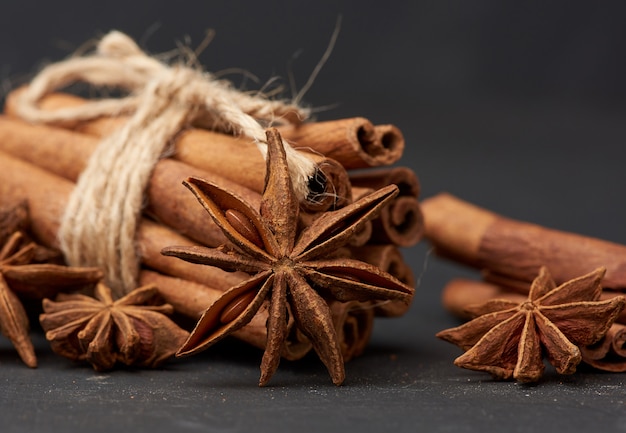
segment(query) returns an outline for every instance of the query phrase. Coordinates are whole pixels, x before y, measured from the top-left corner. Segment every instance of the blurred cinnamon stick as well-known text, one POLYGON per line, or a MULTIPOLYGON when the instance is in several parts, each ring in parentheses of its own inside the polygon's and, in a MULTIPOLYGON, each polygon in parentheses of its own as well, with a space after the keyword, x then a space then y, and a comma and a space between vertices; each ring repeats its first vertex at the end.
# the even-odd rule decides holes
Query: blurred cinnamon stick
POLYGON ((422 201, 421 205, 424 216, 426 238, 432 243, 438 253, 442 255, 510 279, 531 282, 542 265, 548 267, 556 283, 560 284, 602 266, 607 269, 603 283, 603 287, 619 290, 626 290, 626 246, 599 239, 542 227, 537 225, 506 218, 463 201, 449 194, 440 194, 422 201))

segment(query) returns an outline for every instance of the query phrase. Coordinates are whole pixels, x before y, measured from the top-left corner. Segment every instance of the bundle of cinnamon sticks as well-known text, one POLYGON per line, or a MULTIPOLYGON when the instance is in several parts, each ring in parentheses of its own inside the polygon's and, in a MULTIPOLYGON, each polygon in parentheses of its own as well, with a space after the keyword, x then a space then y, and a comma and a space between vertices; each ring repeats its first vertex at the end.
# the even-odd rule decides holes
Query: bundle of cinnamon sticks
MULTIPOLYGON (((443 193, 422 201, 425 223, 425 236, 432 244, 436 252, 440 255, 474 267, 481 271, 483 280, 455 279, 449 282, 442 292, 443 306, 453 314, 464 320, 472 318, 471 312, 475 307, 497 299, 522 304, 527 299, 533 280, 543 265, 548 268, 556 284, 561 284, 601 267, 607 270, 602 282, 603 290, 600 299, 607 300, 623 294, 626 289, 626 246, 577 234, 565 232, 507 218, 473 205, 448 194, 443 193)), ((583 361, 599 369, 616 372, 626 372, 626 314, 623 310, 604 338, 592 346, 581 348, 583 361)))
MULTIPOLYGON (((164 158, 155 166, 146 193, 146 205, 136 241, 141 259, 140 284, 155 283, 164 299, 180 314, 195 320, 225 291, 247 278, 243 272, 229 273, 213 267, 193 265, 161 254, 163 247, 174 245, 201 245, 216 247, 226 242, 224 235, 197 205, 195 198, 184 189, 180 182, 190 176, 205 178, 236 194, 258 209, 265 175, 265 162, 253 143, 245 139, 212 131, 196 126, 179 132, 169 158, 164 158)), ((348 170, 391 165, 400 159, 404 145, 402 134, 393 125, 374 125, 363 117, 324 122, 305 123, 297 127, 284 127, 280 132, 295 148, 302 149, 318 164, 322 178, 308 201, 302 204, 304 211, 300 222, 304 226, 324 212, 341 207, 373 190, 392 183, 399 185, 400 193, 378 218, 355 235, 346 251, 349 255, 377 266, 410 285, 414 285, 414 276, 397 248, 415 245, 423 234, 422 213, 418 201, 420 186, 414 171, 404 167, 382 168, 351 174, 348 170)), ((33 125, 19 118, 14 111, 14 99, 24 89, 18 89, 8 96, 4 112, 0 119, 0 201, 7 204, 26 199, 29 205, 34 234, 42 244, 59 249, 57 233, 71 191, 100 139, 125 123, 125 116, 103 118, 59 126, 33 125)), ((345 361, 361 353, 367 344, 372 329, 374 316, 399 316, 406 312, 408 305, 392 302, 376 305, 360 302, 332 303, 331 307, 345 361)), ((260 349, 265 346, 267 310, 261 309, 253 321, 234 335, 260 349)), ((40 101, 41 108, 48 110, 79 106, 87 101, 73 95, 54 93, 40 101)), ((293 331, 283 356, 288 359, 300 359, 312 348, 305 336, 293 331)))

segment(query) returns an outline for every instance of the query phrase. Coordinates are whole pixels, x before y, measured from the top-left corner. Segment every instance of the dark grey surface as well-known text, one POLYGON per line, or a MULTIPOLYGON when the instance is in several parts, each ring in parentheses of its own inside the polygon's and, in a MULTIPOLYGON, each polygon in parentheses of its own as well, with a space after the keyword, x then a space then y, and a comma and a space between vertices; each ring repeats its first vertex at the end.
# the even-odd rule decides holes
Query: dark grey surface
MULTIPOLYGON (((211 72, 237 66, 258 75, 262 83, 275 74, 286 77, 288 60, 301 50, 292 67, 300 88, 326 46, 339 12, 343 14, 342 30, 335 51, 304 101, 316 106, 339 105, 318 115, 321 120, 362 114, 377 123, 393 122, 403 130, 408 144, 402 164, 414 168, 422 181, 424 198, 445 190, 462 198, 514 218, 626 243, 625 173, 626 110, 624 5, 620 2, 550 2, 550 6, 523 2, 393 2, 370 4, 359 2, 174 2, 164 3, 107 1, 96 4, 22 1, 20 5, 4 6, 0 21, 0 73, 6 88, 24 81, 43 62, 59 60, 90 38, 114 28, 130 33, 153 53, 166 51, 190 34, 192 47, 200 42, 205 28, 215 28, 218 36, 199 58, 211 72)), ((313 357, 294 363, 283 362, 268 388, 256 388, 260 352, 228 341, 198 356, 174 362, 157 371, 120 370, 101 375, 51 354, 40 334, 36 334, 40 367, 33 371, 21 365, 6 339, 0 340, 0 423, 2 432, 35 431, 220 431, 432 431, 626 431, 626 376, 583 370, 568 378, 550 374, 534 387, 492 381, 488 375, 456 368, 451 363, 460 350, 434 338, 435 332, 458 323, 441 308, 438 295, 448 279, 476 273, 429 255, 426 243, 404 251, 421 282, 411 311, 401 319, 377 320, 374 336, 364 356, 348 363, 345 386, 334 388, 320 362, 313 357)), ((249 81, 246 88, 259 88, 249 81)))

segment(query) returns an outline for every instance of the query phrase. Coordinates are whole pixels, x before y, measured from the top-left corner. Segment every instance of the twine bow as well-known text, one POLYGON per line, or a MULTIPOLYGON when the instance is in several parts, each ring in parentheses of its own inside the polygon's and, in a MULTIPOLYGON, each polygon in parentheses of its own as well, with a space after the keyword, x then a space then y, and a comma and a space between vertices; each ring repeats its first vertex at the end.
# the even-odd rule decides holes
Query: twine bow
MULTIPOLYGON (((211 75, 183 66, 168 66, 147 55, 125 34, 113 30, 100 41, 93 55, 73 58, 45 67, 16 101, 16 113, 29 122, 65 125, 104 116, 131 114, 130 120, 122 127, 101 141, 80 178, 66 208, 59 232, 61 247, 69 264, 77 266, 98 266, 103 269, 107 283, 119 297, 136 287, 139 261, 135 246, 135 235, 143 201, 143 195, 153 168, 176 133, 192 122, 200 120, 215 129, 249 137, 254 140, 262 154, 266 157, 265 132, 260 122, 297 123, 309 114, 296 106, 251 95, 235 90, 226 82, 214 79, 211 75), (98 86, 114 86, 129 91, 128 97, 92 100, 86 105, 49 111, 40 109, 37 104, 46 94, 77 81, 82 81, 98 86)), ((308 191, 307 183, 315 168, 314 163, 286 145, 292 182, 300 199, 306 198, 308 191)))

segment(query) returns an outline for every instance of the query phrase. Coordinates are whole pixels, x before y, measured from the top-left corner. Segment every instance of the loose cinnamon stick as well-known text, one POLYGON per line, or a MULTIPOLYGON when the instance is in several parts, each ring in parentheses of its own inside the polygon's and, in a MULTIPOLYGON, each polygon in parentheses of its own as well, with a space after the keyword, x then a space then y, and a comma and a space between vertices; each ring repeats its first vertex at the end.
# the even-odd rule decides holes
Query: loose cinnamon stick
POLYGON ((514 279, 531 282, 537 274, 541 266, 547 266, 556 282, 560 284, 602 266, 607 269, 603 283, 604 287, 619 290, 626 290, 626 246, 599 239, 542 227, 534 224, 509 219, 470 204, 448 194, 440 194, 421 202, 425 225, 425 235, 433 245, 438 253, 482 269, 514 279))
MULTIPOLYGON (((190 128, 180 133, 176 138, 175 151, 171 156, 175 159, 261 194, 263 189, 266 163, 252 140, 197 128, 190 128)), ((337 161, 319 154, 304 152, 311 159, 317 163, 320 171, 310 183, 312 195, 302 206, 309 211, 323 211, 333 207, 341 207, 351 201, 351 191, 347 172, 337 161)), ((127 117, 121 116, 114 118, 102 118, 65 125, 90 136, 103 137, 111 133, 126 122, 127 117)), ((40 108, 51 111, 83 105, 87 100, 69 94, 53 93, 40 100, 40 108)), ((7 98, 5 109, 6 115, 15 116, 13 108, 19 93, 26 89, 22 88, 11 92, 7 98)))
MULTIPOLYGON (((355 248, 350 248, 352 257, 366 262, 372 264, 389 273, 411 287, 415 287, 415 278, 411 269, 404 260, 399 249, 393 245, 366 245, 355 248)), ((404 303, 391 301, 383 303, 375 304, 374 311, 377 316, 388 317, 398 317, 404 315, 408 310, 411 305, 404 303)))
POLYGON ((373 170, 357 174, 351 174, 350 179, 353 186, 353 195, 355 199, 368 189, 378 189, 391 184, 399 186, 399 194, 381 213, 379 217, 373 221, 373 229, 372 242, 383 244, 391 243, 403 247, 415 245, 421 238, 423 234, 423 215, 418 200, 420 189, 419 181, 414 171, 406 167, 395 167, 383 169, 373 170))

